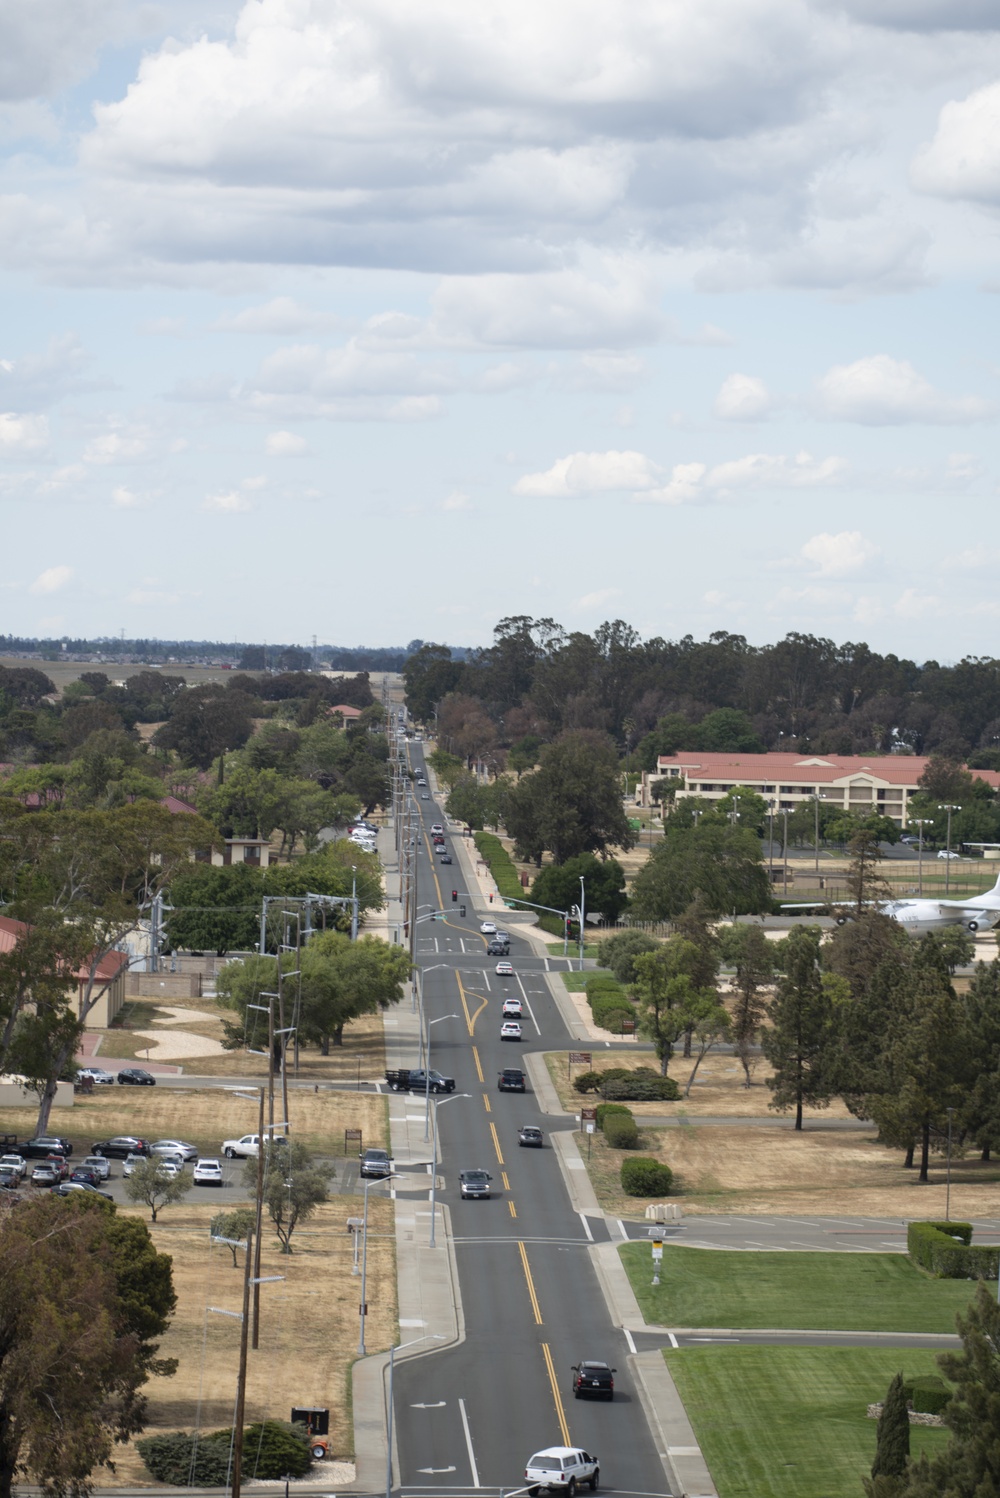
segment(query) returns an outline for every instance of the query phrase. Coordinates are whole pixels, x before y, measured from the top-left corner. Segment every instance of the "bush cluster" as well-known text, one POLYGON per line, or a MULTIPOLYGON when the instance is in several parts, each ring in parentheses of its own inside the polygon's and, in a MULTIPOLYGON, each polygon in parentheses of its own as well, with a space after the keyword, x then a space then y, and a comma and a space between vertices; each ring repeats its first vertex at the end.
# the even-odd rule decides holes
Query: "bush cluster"
POLYGON ((634 1119, 629 1112, 628 1116, 616 1114, 605 1116, 603 1127, 604 1136, 610 1147, 618 1149, 635 1149, 639 1142, 639 1131, 634 1119))
MULTIPOLYGON (((155 1479, 173 1486, 224 1487, 228 1480, 232 1432, 228 1429, 205 1434, 180 1432, 140 1439, 136 1444, 144 1464, 155 1479)), ((244 1478, 264 1480, 305 1476, 312 1464, 306 1427, 272 1419, 244 1428, 244 1478)))
POLYGON ((681 1095, 678 1085, 673 1078, 660 1076, 652 1072, 636 1071, 626 1077, 605 1079, 601 1087, 601 1095, 608 1100, 645 1101, 678 1101, 681 1095))
POLYGON ((639 1197, 651 1197, 665 1195, 670 1192, 673 1180, 673 1174, 670 1167, 650 1157, 637 1157, 623 1161, 620 1172, 620 1179, 623 1190, 629 1195, 639 1197))
POLYGON ((631 1110, 621 1103, 609 1102, 601 1102, 595 1109, 596 1127, 603 1131, 605 1119, 610 1115, 625 1116, 632 1119, 631 1110))
POLYGON ((506 898, 520 899, 523 895, 519 877, 515 867, 500 839, 493 834, 483 831, 475 831, 473 837, 477 848, 495 881, 500 895, 506 898))
POLYGON ((971 1247, 972 1227, 970 1223, 942 1222, 911 1222, 908 1227, 907 1242, 908 1254, 916 1264, 938 1277, 961 1279, 996 1279, 1000 1270, 1000 1247, 971 1247))
POLYGON ((903 1389, 904 1396, 915 1412, 939 1415, 952 1397, 952 1392, 944 1380, 935 1375, 924 1375, 913 1378, 904 1378, 903 1389))
POLYGON ((595 1024, 604 1029, 614 1033, 623 1033, 623 1020, 635 1019, 635 1008, 626 990, 611 974, 595 973, 586 980, 585 991, 595 1024))

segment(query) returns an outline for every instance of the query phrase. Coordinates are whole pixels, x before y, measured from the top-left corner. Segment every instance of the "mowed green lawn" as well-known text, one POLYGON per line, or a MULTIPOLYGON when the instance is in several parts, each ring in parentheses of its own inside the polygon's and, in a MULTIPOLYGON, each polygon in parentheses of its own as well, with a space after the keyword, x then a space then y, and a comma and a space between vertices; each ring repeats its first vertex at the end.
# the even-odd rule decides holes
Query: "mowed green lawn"
POLYGON ((904 1254, 870 1254, 715 1251, 665 1245, 658 1287, 653 1287, 650 1245, 632 1242, 619 1250, 646 1322, 660 1326, 696 1328, 781 1329, 955 1333, 955 1313, 964 1311, 974 1296, 975 1282, 932 1279, 913 1266, 904 1254))
MULTIPOLYGON (((937 1373, 934 1353, 915 1350, 717 1346, 664 1352, 667 1361, 721 1498, 860 1498, 861 1476, 869 1473, 875 1449, 876 1422, 865 1417, 866 1405, 882 1399, 894 1373, 937 1373)), ((933 1452, 949 1439, 948 1431, 912 1427, 911 1456, 933 1452)))

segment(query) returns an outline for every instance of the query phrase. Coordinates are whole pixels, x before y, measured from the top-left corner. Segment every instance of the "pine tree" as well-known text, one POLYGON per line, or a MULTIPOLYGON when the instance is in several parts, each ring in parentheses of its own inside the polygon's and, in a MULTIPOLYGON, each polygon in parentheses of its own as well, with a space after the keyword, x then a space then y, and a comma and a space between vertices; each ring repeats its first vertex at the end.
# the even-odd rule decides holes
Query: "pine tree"
POLYGON ((771 982, 774 968, 772 946, 759 926, 746 925, 733 928, 739 937, 735 960, 734 992, 735 996, 731 1021, 731 1029, 734 1050, 744 1071, 746 1087, 750 1088, 756 1056, 753 1049, 766 1014, 767 1002, 759 986, 771 982))
POLYGON ((910 1445, 909 1420, 902 1373, 897 1373, 890 1383, 878 1422, 875 1456, 871 1470, 871 1482, 864 1483, 869 1498, 888 1498, 901 1488, 908 1462, 910 1445), (878 1483, 879 1478, 890 1480, 878 1483))
POLYGON ((772 1026, 761 1033, 762 1050, 775 1071, 767 1083, 773 1094, 770 1106, 780 1112, 795 1107, 795 1130, 801 1130, 804 1104, 825 1106, 832 1094, 826 1074, 834 1038, 834 1001, 846 997, 846 981, 834 975, 822 975, 819 964, 819 933, 814 929, 793 930, 787 940, 784 977, 780 980, 774 1000, 766 1007, 772 1026))

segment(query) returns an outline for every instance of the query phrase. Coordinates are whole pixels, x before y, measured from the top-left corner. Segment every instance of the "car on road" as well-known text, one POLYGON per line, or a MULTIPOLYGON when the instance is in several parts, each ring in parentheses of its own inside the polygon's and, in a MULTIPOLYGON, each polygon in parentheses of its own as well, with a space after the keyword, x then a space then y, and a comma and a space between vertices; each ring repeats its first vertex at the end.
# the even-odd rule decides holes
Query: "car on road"
POLYGON ((534 1498, 540 1488, 565 1492, 568 1498, 572 1498, 579 1487, 585 1483, 595 1492, 599 1481, 599 1463, 597 1458, 578 1448, 555 1446, 538 1452, 531 1456, 526 1464, 524 1481, 529 1494, 534 1498))
POLYGON ((507 1020, 502 1023, 500 1033, 500 1037, 502 1041, 520 1041, 522 1038, 522 1031, 520 1023, 515 1020, 507 1020))
POLYGON ((115 1136, 107 1140, 97 1142, 92 1145, 90 1153, 107 1157, 124 1159, 131 1154, 146 1156, 150 1155, 150 1147, 147 1141, 135 1136, 115 1136))
POLYGON ((497 975, 504 976, 513 976, 514 972, 513 965, 508 961, 502 960, 496 963, 495 971, 497 975))
POLYGON ((114 1085, 116 1079, 115 1074, 100 1067, 86 1067, 80 1069, 77 1074, 78 1079, 89 1079, 96 1085, 114 1085))
POLYGON ((20 1181, 27 1174, 27 1165, 25 1159, 19 1154, 9 1153, 0 1157, 0 1171, 9 1169, 15 1173, 20 1181))
POLYGON ((82 1166, 94 1172, 99 1182, 107 1181, 110 1176, 110 1164, 106 1156, 88 1155, 81 1162, 82 1166))
POLYGON ((461 1199, 489 1199, 491 1195, 491 1177, 484 1169, 467 1169, 460 1172, 459 1176, 461 1199))
POLYGON ((454 862, 450 856, 444 849, 440 850, 442 855, 439 862, 443 865, 450 865, 454 862))
POLYGON ((417 785, 420 787, 425 787, 427 784, 425 777, 421 776, 417 778, 417 785))
POLYGON ((435 840, 434 850, 437 856, 442 857, 447 856, 447 846, 443 840, 439 842, 435 840))
POLYGON ((522 1125, 518 1131, 518 1146, 543 1148, 543 1133, 540 1127, 530 1125, 522 1125))
POLYGON ((376 1147, 372 1147, 359 1154, 360 1163, 359 1174, 363 1177, 367 1177, 375 1179, 384 1178, 392 1174, 393 1162, 387 1150, 376 1147))
POLYGON ((509 947, 510 939, 509 933, 499 928, 497 928, 495 933, 494 940, 504 944, 509 947))
POLYGON ((428 791, 422 791, 421 794, 421 800, 430 800, 430 795, 428 791))
POLYGON ((480 925, 480 933, 489 936, 495 936, 496 931, 496 927, 494 922, 485 919, 480 925))
POLYGON ((961 855, 958 852, 946 850, 939 850, 937 854, 937 858, 943 860, 955 860, 959 859, 961 855))
POLYGON ((139 1068, 125 1068, 118 1072, 118 1085, 138 1085, 151 1086, 156 1085, 156 1078, 146 1070, 139 1068))
POLYGON ((502 1008, 502 1013, 505 1018, 522 1018, 522 1005, 520 1000, 515 997, 509 997, 504 1000, 502 1008))
POLYGON ((155 1142, 150 1147, 150 1153, 168 1158, 178 1157, 184 1162, 196 1160, 199 1154, 198 1147, 186 1141, 174 1139, 164 1139, 155 1142))
POLYGON ((497 956, 504 957, 509 954, 509 943, 500 940, 494 936, 487 944, 486 952, 488 956, 497 956))
POLYGON ((498 1090, 503 1091, 509 1091, 526 1092, 526 1083, 524 1073, 520 1068, 505 1068, 499 1073, 498 1090))
POLYGON ((442 825, 436 823, 431 826, 430 830, 432 834, 444 834, 444 829, 442 825))
POLYGON ((73 1146, 68 1140, 60 1136, 37 1136, 17 1146, 17 1151, 25 1160, 38 1159, 43 1159, 51 1155, 60 1155, 67 1158, 73 1153, 73 1146))
POLYGON ((111 1193, 102 1191, 99 1187, 82 1181, 69 1180, 58 1183, 52 1188, 51 1195, 62 1196, 68 1196, 78 1193, 94 1196, 95 1195, 112 1202, 114 1199, 111 1193))
POLYGON ((576 1398, 592 1397, 612 1400, 614 1396, 614 1373, 618 1371, 605 1362, 598 1360, 582 1360, 572 1367, 573 1376, 572 1391, 576 1398))
POLYGON ((194 1185, 215 1185, 220 1186, 224 1184, 222 1167, 220 1161, 215 1158, 203 1158, 198 1160, 193 1169, 192 1177, 194 1185))

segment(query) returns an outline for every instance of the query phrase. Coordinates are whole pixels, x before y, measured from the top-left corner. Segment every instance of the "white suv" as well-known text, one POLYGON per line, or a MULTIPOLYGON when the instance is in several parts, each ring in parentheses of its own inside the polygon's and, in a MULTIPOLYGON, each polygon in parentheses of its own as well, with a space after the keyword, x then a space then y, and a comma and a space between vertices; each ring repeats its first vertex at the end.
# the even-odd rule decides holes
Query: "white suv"
POLYGON ((542 1487, 564 1492, 568 1498, 573 1498, 578 1486, 588 1482, 591 1491, 596 1491, 599 1480, 599 1460, 581 1449, 565 1447, 549 1447, 535 1454, 529 1459, 525 1469, 525 1484, 533 1498, 542 1487))

